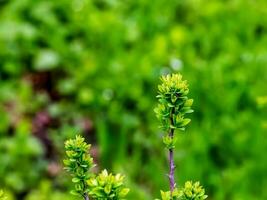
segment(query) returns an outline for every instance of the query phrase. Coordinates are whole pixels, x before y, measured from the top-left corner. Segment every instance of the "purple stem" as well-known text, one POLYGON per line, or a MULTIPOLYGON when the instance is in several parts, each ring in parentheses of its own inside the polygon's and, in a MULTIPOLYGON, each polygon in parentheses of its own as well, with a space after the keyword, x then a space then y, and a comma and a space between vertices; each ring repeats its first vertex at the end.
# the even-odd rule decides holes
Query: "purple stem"
POLYGON ((89 196, 86 194, 84 198, 85 200, 89 200, 89 196))
MULTIPOLYGON (((175 167, 174 162, 173 149, 169 149, 169 165, 170 169, 169 176, 170 189, 171 193, 172 193, 174 189, 176 184, 175 185, 174 174, 175 167)), ((169 136, 173 138, 174 133, 174 129, 171 129, 170 134, 169 132, 169 136)))
MULTIPOLYGON (((169 149, 169 180, 171 196, 172 196, 172 193, 176 185, 174 177, 175 164, 174 163, 174 154, 173 149, 169 149)), ((174 123, 173 115, 174 111, 174 107, 171 111, 170 118, 170 123, 173 127, 174 123)), ((171 128, 169 134, 169 135, 172 139, 174 136, 174 130, 175 129, 171 128)))

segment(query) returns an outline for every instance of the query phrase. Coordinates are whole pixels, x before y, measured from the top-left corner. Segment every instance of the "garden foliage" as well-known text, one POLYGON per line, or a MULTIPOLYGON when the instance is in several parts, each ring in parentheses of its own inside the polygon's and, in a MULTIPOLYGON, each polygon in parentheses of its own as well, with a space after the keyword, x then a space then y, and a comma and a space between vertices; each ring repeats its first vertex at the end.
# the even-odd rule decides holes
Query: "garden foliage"
MULTIPOLYGON (((267 199, 267 192, 264 187, 267 183, 266 167, 267 163, 266 151, 267 143, 265 138, 267 127, 266 113, 267 51, 267 2, 263 0, 252 1, 248 0, 216 0, 212 1, 196 0, 169 1, 163 0, 127 0, 123 1, 111 0, 0 0, 0 7, 0 187, 5 189, 7 195, 20 200, 59 199, 74 200, 68 191, 71 185, 61 169, 60 163, 64 154, 62 145, 67 138, 73 138, 77 132, 85 135, 92 147, 91 152, 99 167, 122 172, 126 175, 131 191, 128 195, 129 199, 151 199, 159 195, 159 190, 168 187, 168 181, 161 173, 168 173, 166 167, 167 159, 160 140, 162 134, 154 117, 155 97, 157 91, 154 89, 160 75, 172 72, 181 72, 190 83, 190 98, 194 99, 194 113, 191 117, 192 121, 188 130, 190 137, 180 134, 176 144, 175 159, 177 167, 175 174, 179 183, 184 183, 187 179, 200 180, 209 193, 209 198, 219 200, 229 199, 236 200, 267 199)), ((166 137, 165 143, 170 143, 166 137)))

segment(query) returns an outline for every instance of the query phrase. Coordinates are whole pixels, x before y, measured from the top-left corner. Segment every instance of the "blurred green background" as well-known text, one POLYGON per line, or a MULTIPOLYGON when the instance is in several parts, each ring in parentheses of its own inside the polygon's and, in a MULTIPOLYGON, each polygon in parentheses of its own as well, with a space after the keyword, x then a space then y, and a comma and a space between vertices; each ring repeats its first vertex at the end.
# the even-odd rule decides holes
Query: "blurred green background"
POLYGON ((162 132, 158 128, 159 124, 153 111, 156 101, 157 86, 160 75, 172 72, 180 72, 190 83, 190 95, 195 101, 191 124, 184 134, 180 134, 175 156, 177 166, 176 177, 178 184, 182 184, 187 180, 199 180, 205 187, 210 199, 221 200, 267 200, 267 114, 267 0, 223 0, 219 1, 189 0, 123 0, 0 0, 0 187, 7 191, 9 199, 32 200, 68 200, 75 199, 67 192, 71 186, 70 179, 62 170, 61 160, 64 155, 63 141, 77 134, 83 134, 93 146, 92 153, 97 164, 96 170, 106 168, 114 172, 124 173, 127 177, 127 184, 131 189, 129 200, 152 199, 160 196, 159 189, 168 190, 166 151, 161 141, 162 132))

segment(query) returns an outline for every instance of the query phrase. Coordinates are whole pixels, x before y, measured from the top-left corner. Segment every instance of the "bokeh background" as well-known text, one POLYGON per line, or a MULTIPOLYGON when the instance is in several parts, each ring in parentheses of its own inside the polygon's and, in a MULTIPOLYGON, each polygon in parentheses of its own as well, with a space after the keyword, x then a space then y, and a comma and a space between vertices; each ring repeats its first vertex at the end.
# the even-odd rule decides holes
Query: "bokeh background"
POLYGON ((107 167, 110 171, 124 173, 127 177, 127 186, 131 188, 129 200, 153 199, 160 196, 159 189, 168 190, 166 151, 161 141, 162 132, 158 128, 159 124, 153 111, 156 101, 157 86, 160 75, 173 72, 180 72, 190 83, 190 96, 195 100, 191 123, 184 134, 180 134, 175 156, 177 166, 176 177, 178 184, 182 184, 187 180, 198 180, 204 185, 211 200, 267 200, 267 71, 267 2, 263 0, 214 0, 210 1, 200 0, 71 0, 0 0, 0 187, 6 191, 10 200, 70 200, 75 199, 67 192, 71 186, 70 179, 62 170, 62 158, 64 154, 63 142, 77 134, 83 134, 93 146, 92 153, 97 164, 96 171, 107 167))

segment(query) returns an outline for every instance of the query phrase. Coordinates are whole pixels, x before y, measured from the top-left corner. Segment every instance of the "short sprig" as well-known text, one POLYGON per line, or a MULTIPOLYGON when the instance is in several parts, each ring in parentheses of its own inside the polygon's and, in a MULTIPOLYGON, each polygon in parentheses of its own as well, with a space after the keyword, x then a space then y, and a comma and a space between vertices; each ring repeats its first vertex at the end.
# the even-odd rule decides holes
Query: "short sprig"
POLYGON ((85 198, 87 195, 88 190, 88 186, 85 182, 90 178, 91 174, 90 173, 90 169, 94 166, 93 164, 93 160, 90 155, 89 153, 90 145, 85 142, 83 137, 77 135, 75 139, 71 139, 65 142, 65 147, 66 151, 67 159, 64 160, 65 169, 73 176, 72 181, 75 185, 75 189, 70 192, 75 195, 79 195, 85 198))
POLYGON ((125 177, 119 174, 118 174, 114 176, 113 174, 107 172, 107 170, 103 170, 97 177, 91 178, 87 181, 90 190, 89 194, 93 199, 102 200, 124 200, 129 191, 129 189, 124 187, 123 182, 124 178, 125 177))
POLYGON ((171 129, 177 129, 184 130, 186 125, 192 120, 185 118, 185 114, 194 112, 191 108, 194 99, 190 99, 186 96, 189 92, 187 81, 182 79, 182 75, 178 74, 171 74, 161 77, 161 83, 158 87, 158 93, 157 97, 159 102, 155 110, 157 116, 161 123, 162 129, 168 131, 171 129))
POLYGON ((209 196, 205 195, 205 191, 198 181, 194 183, 191 181, 187 181, 184 186, 183 188, 179 189, 176 188, 172 193, 172 196, 170 191, 165 192, 161 191, 161 196, 162 200, 204 200, 209 196))
POLYGON ((157 97, 159 102, 155 109, 156 117, 160 120, 162 129, 165 131, 165 135, 163 137, 163 142, 168 150, 169 152, 169 175, 168 173, 169 180, 170 190, 166 192, 161 191, 162 200, 203 200, 207 198, 204 190, 198 183, 186 182, 184 188, 179 189, 175 181, 175 173, 174 150, 177 139, 177 135, 175 133, 176 130, 185 130, 185 127, 189 124, 191 120, 185 117, 187 113, 192 113, 193 111, 191 107, 193 103, 193 99, 189 99, 188 96, 189 90, 188 86, 187 81, 183 79, 181 74, 169 74, 161 77, 161 83, 158 87, 158 93, 157 97))
POLYGON ((66 141, 65 146, 66 151, 67 159, 64 160, 65 168, 69 173, 73 176, 72 181, 75 185, 75 189, 71 191, 72 194, 81 196, 85 200, 124 200, 130 189, 124 187, 124 182, 123 184, 124 176, 120 175, 121 174, 113 175, 108 173, 107 170, 103 170, 100 174, 96 175, 89 170, 93 167, 93 160, 89 153, 90 145, 85 142, 84 138, 80 136, 76 136, 76 138, 66 141))

